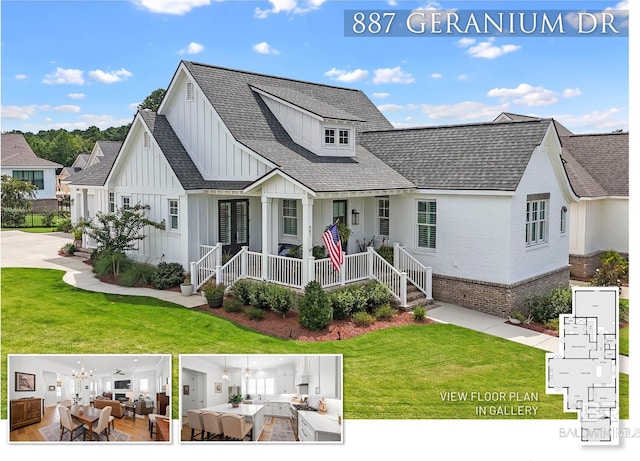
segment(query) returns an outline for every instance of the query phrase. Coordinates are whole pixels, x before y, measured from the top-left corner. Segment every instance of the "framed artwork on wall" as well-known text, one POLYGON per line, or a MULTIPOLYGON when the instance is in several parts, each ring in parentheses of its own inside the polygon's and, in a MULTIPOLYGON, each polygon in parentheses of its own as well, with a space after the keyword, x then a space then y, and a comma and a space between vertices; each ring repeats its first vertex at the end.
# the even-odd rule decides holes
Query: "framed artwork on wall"
POLYGON ((26 373, 20 372, 15 372, 15 391, 36 391, 36 378, 35 374, 26 373))

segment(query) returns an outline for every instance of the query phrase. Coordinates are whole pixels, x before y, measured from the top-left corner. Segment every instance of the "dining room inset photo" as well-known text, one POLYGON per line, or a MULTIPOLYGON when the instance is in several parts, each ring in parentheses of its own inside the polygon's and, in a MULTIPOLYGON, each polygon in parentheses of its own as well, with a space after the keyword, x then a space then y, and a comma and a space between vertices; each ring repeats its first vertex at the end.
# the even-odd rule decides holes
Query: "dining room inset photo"
POLYGON ((170 442, 171 410, 171 355, 10 355, 8 356, 9 442, 51 442, 55 443, 98 442, 107 443, 170 442))
POLYGON ((180 404, 181 428, 180 441, 186 443, 203 443, 236 441, 285 443, 314 442, 339 443, 343 441, 342 369, 342 355, 322 354, 300 355, 180 355, 180 382, 183 388, 189 388, 189 393, 182 392, 180 404))

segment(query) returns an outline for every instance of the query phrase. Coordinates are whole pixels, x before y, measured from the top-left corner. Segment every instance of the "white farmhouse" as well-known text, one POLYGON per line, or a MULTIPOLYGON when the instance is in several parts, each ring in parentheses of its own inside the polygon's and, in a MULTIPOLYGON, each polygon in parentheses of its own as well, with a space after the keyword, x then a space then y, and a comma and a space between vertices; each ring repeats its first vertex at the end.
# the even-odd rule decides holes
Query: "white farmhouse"
MULTIPOLYGON (((409 305, 408 294, 415 285, 424 298, 452 302, 479 310, 506 315, 530 293, 569 284, 568 209, 579 200, 569 183, 561 156, 562 145, 553 119, 539 119, 395 130, 362 91, 288 79, 182 61, 175 72, 158 112, 139 111, 108 173, 104 165, 94 180, 80 179, 71 181, 73 220, 134 203, 149 204, 149 218, 166 221, 166 230, 149 229, 135 257, 155 264, 161 260, 180 262, 198 285, 211 276, 230 284, 240 277, 270 280, 300 289, 313 279, 326 286, 374 277, 388 284, 402 307, 409 305), (327 258, 314 258, 326 227, 338 220, 351 228, 343 270, 335 272, 327 258), (369 244, 394 246, 393 266, 382 260, 369 244), (292 246, 299 247, 297 258, 284 255, 292 246)), ((92 166, 81 172, 91 176, 92 166)))

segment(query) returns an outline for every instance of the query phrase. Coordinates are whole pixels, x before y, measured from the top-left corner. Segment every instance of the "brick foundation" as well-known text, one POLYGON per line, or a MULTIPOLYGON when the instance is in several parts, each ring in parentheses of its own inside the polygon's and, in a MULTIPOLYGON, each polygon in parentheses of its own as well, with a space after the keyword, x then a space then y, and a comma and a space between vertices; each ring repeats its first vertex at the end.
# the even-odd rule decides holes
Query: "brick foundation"
MULTIPOLYGON (((569 254, 569 261, 571 268, 571 276, 580 279, 591 278, 594 274, 596 269, 601 266, 601 257, 604 251, 597 251, 587 255, 577 255, 569 254)), ((620 253, 623 258, 628 258, 628 254, 620 253)))
POLYGON ((455 304, 483 312, 500 316, 506 318, 512 310, 523 308, 525 298, 535 294, 542 294, 558 287, 568 287, 570 278, 569 273, 569 266, 514 284, 507 285, 433 274, 433 296, 435 300, 455 304))
POLYGON ((58 207, 59 207, 57 199, 36 199, 32 201, 32 212, 37 213, 52 211, 54 212, 58 211, 58 207))

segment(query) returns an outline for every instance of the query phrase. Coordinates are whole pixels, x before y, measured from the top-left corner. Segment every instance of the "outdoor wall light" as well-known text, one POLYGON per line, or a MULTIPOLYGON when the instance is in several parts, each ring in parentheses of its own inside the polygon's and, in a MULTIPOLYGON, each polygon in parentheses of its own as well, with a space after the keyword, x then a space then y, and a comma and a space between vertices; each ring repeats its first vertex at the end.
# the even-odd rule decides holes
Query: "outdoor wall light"
POLYGON ((358 225, 359 223, 359 218, 360 214, 356 209, 352 209, 352 225, 358 225))

